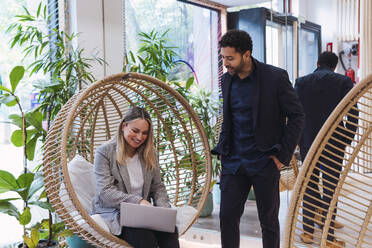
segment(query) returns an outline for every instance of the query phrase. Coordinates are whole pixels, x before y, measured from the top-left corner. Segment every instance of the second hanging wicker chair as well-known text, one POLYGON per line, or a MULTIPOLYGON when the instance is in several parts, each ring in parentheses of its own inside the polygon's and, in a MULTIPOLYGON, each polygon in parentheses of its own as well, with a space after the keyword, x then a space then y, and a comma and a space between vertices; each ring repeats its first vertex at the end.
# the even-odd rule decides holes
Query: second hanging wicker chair
MULTIPOLYGON (((326 243, 335 238, 338 242, 345 242, 345 247, 355 247, 362 248, 372 247, 372 140, 372 74, 354 87, 343 99, 329 117, 314 141, 306 157, 293 191, 288 213, 283 248, 302 247, 326 247, 326 243), (333 227, 331 226, 332 214, 336 217, 336 221, 344 225, 342 229, 331 231, 333 227), (304 233, 312 236, 311 242, 305 239, 309 244, 304 244, 301 238, 304 233), (345 121, 349 128, 340 126, 341 121, 345 121), (326 218, 322 219, 321 210, 326 214, 326 218), (314 232, 310 233, 307 227, 313 228, 314 232), (314 194, 321 196, 315 198, 314 194), (328 236, 333 237, 327 241, 328 236)), ((331 242, 335 247, 339 246, 335 242, 331 242)))

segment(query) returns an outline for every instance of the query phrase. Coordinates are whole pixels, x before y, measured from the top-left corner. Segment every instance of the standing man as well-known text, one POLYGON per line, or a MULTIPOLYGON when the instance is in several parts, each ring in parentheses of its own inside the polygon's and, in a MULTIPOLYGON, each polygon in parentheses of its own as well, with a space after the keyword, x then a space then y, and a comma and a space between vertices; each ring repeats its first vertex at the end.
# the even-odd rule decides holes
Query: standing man
POLYGON ((217 146, 212 150, 212 154, 218 155, 222 164, 222 170, 220 184, 221 191, 220 220, 222 248, 239 248, 240 236, 239 224, 251 186, 253 186, 256 198, 258 213, 262 231, 263 248, 280 248, 280 235, 278 215, 280 201, 279 192, 280 167, 288 164, 300 136, 305 118, 299 102, 285 70, 259 62, 251 56, 252 50, 252 40, 248 33, 238 30, 230 30, 222 37, 219 43, 224 64, 228 72, 222 75, 223 116, 222 128, 217 146))
MULTIPOLYGON (((296 92, 303 106, 306 116, 305 125, 300 142, 300 151, 302 160, 304 160, 315 138, 328 117, 338 104, 353 87, 352 80, 348 77, 334 72, 338 62, 338 56, 331 52, 324 52, 318 57, 317 68, 313 73, 306 76, 298 78, 295 85, 296 92)), ((322 169, 318 163, 313 172, 318 176, 312 176, 304 197, 303 212, 303 226, 305 233, 301 234, 301 238, 304 243, 313 243, 314 223, 313 218, 317 219, 317 223, 321 226, 324 221, 327 211, 320 211, 328 209, 342 169, 342 164, 346 145, 336 141, 339 140, 344 142, 342 143, 350 144, 354 136, 357 126, 351 123, 357 123, 357 119, 348 114, 348 123, 341 122, 329 142, 335 147, 327 146, 326 148, 334 154, 326 153, 324 157, 329 157, 333 161, 322 158, 322 162, 332 167, 332 169, 324 165, 322 169), (322 173, 323 183, 324 187, 322 197, 318 188, 320 169, 327 173, 322 173), (337 132, 345 135, 336 134, 337 132), (317 211, 317 215, 313 214, 317 211)), ((327 247, 345 247, 345 242, 334 240, 334 228, 343 228, 342 224, 335 221, 335 215, 333 215, 328 237, 327 247)), ((358 111, 351 109, 350 114, 358 117, 358 111)))

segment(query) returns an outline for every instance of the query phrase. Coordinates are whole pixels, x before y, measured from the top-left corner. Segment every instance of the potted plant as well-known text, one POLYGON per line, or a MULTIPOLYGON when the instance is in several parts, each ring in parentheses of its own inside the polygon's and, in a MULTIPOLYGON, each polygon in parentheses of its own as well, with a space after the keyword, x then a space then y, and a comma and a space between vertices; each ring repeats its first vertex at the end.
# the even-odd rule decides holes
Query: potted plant
MULTIPOLYGON (((24 138, 25 150, 25 163, 27 163, 27 158, 32 160, 37 140, 44 141, 51 122, 65 103, 70 99, 77 89, 81 89, 83 85, 95 81, 93 74, 89 71, 92 61, 96 61, 101 64, 105 62, 97 57, 87 58, 83 55, 84 50, 80 48, 74 48, 71 41, 76 38, 75 34, 69 35, 56 29, 46 31, 51 16, 47 14, 47 7, 40 2, 36 14, 31 14, 29 10, 24 7, 24 13, 16 16, 16 22, 10 26, 7 31, 12 33, 11 47, 18 46, 25 47, 23 51, 25 56, 33 57, 34 62, 29 65, 30 75, 39 72, 50 75, 50 81, 40 81, 34 84, 35 89, 39 90, 39 106, 31 112, 23 114, 20 116, 12 115, 9 117, 15 125, 25 129, 24 132, 18 130, 12 136, 12 140, 17 141, 16 145, 20 146, 20 137, 24 138), (46 131, 42 127, 42 121, 46 121, 46 131), (54 46, 50 45, 50 39, 53 39, 54 46), (25 138, 21 135, 25 132, 25 138)), ((63 223, 53 223, 52 209, 44 191, 38 202, 42 199, 46 199, 42 207, 49 209, 49 218, 33 226, 30 230, 30 236, 26 236, 26 228, 24 231, 24 238, 29 248, 35 245, 41 246, 41 243, 47 243, 48 247, 53 247, 53 239, 73 234, 65 229, 63 223), (46 242, 38 239, 46 237, 46 242)), ((3 89, 2 102, 8 105, 15 104, 17 98, 4 87, 3 89)), ((18 75, 22 79, 25 70, 22 66, 23 70, 22 78, 18 69, 10 74, 18 75)), ((43 181, 40 175, 41 180, 38 185, 43 186, 43 181)), ((40 166, 36 169, 38 175, 40 174, 39 170, 40 166)), ((14 82, 11 79, 12 91, 14 82)), ((10 208, 13 207, 7 203, 10 208)), ((24 215, 28 216, 28 212, 24 215)))
POLYGON ((0 212, 7 214, 16 218, 23 227, 23 242, 20 247, 26 247, 28 240, 28 235, 25 227, 31 222, 31 215, 30 206, 34 205, 53 211, 53 210, 49 203, 42 201, 40 197, 37 194, 43 186, 43 179, 40 173, 34 173, 28 170, 27 161, 33 159, 34 155, 36 142, 41 135, 40 133, 45 132, 38 123, 41 123, 41 113, 37 111, 29 112, 26 113, 23 109, 19 98, 16 94, 17 87, 24 75, 25 70, 23 66, 16 66, 11 72, 9 77, 11 86, 10 89, 4 86, 0 85, 0 89, 2 92, 0 95, 0 103, 4 104, 9 107, 17 105, 21 115, 11 115, 10 118, 20 129, 14 131, 11 137, 12 143, 16 146, 23 146, 23 173, 17 178, 12 174, 4 170, 0 170, 0 193, 10 192, 15 192, 20 197, 1 199, 0 202, 0 212), (23 200, 23 208, 20 210, 12 203, 19 200, 23 200))

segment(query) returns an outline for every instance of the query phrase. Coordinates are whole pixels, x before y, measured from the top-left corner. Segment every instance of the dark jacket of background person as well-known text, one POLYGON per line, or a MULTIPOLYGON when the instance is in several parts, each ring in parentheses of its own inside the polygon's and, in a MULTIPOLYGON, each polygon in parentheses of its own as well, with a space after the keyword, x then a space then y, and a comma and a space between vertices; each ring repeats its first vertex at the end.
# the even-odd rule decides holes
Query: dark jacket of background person
MULTIPOLYGON (((258 149, 262 151, 270 150, 275 147, 278 153, 275 154, 281 163, 288 165, 299 138, 305 119, 303 111, 291 84, 286 71, 276 67, 262 63, 252 58, 256 66, 258 83, 254 93, 253 119, 255 134, 255 139, 258 149)), ((222 78, 223 113, 224 118, 218 144, 212 151, 212 154, 220 154, 227 157, 230 152, 232 141, 232 125, 230 105, 230 97, 231 81, 232 77, 229 73, 225 73, 222 78)))
MULTIPOLYGON (((352 81, 349 77, 336 73, 330 68, 326 66, 321 66, 312 73, 303 77, 297 78, 295 86, 295 90, 303 106, 306 116, 305 127, 299 144, 302 161, 304 160, 312 144, 321 128, 329 116, 339 103, 353 87, 352 81)), ((351 123, 357 123, 357 119, 352 116, 348 116, 348 122, 345 124, 342 120, 339 125, 339 126, 347 129, 353 132, 349 132, 341 128, 337 128, 336 131, 346 134, 350 139, 336 133, 332 136, 348 144, 350 144, 357 127, 351 123)), ((355 116, 358 116, 358 111, 352 109, 349 113, 355 116)), ((336 144, 339 148, 344 149, 346 145, 336 144)))

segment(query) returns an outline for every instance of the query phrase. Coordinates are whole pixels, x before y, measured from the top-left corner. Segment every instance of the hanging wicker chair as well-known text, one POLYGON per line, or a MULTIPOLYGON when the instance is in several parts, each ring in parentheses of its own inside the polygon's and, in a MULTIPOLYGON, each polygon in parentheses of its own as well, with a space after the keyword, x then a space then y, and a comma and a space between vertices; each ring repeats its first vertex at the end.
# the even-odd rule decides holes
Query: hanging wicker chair
POLYGON ((193 206, 197 211, 186 223, 187 228, 179 235, 181 235, 195 222, 206 200, 210 185, 211 175, 211 161, 208 142, 203 128, 197 116, 185 99, 176 91, 168 85, 156 79, 145 75, 134 73, 127 74, 123 73, 108 77, 91 85, 86 89, 74 95, 62 108, 49 131, 46 139, 43 160, 43 172, 46 191, 50 202, 56 211, 58 215, 73 232, 96 247, 129 247, 126 242, 112 235, 99 226, 82 206, 72 186, 67 166, 77 153, 93 164, 95 149, 114 136, 118 125, 124 113, 132 106, 140 106, 146 108, 152 118, 154 130, 154 139, 164 183, 172 204, 177 207, 185 205, 193 206), (61 194, 61 188, 65 189, 61 194))
MULTIPOLYGON (((372 75, 356 85, 340 103, 332 113, 320 131, 312 145, 306 157, 294 189, 288 213, 283 247, 288 248, 305 246, 300 236, 305 232, 309 220, 317 224, 309 226, 314 229, 312 244, 307 244, 305 247, 325 247, 329 236, 338 241, 345 242, 345 247, 372 247, 372 224, 371 220, 372 208, 372 127, 371 123, 372 119, 372 75), (336 230, 332 233, 333 228, 331 224, 333 211, 336 210, 336 221, 344 225, 341 229, 336 230), (313 198, 314 193, 309 194, 310 190, 322 196, 321 204, 327 216, 323 220, 319 210, 319 197, 313 198), (342 120, 350 125, 348 129, 342 128, 339 124, 342 120), (338 178, 335 173, 340 173, 338 178), (352 131, 352 125, 356 131, 352 131), (314 200, 318 202, 314 205, 314 200)), ((337 245, 332 240, 333 245, 337 245)))

